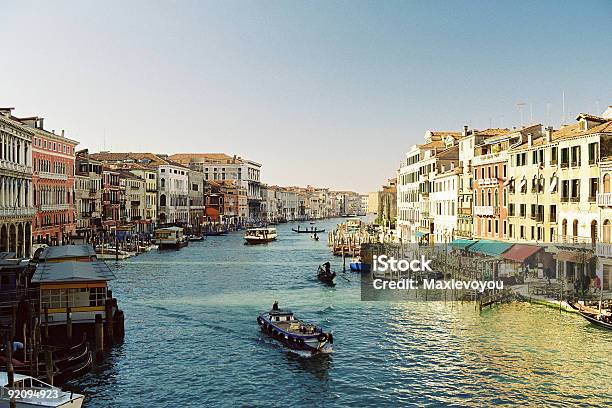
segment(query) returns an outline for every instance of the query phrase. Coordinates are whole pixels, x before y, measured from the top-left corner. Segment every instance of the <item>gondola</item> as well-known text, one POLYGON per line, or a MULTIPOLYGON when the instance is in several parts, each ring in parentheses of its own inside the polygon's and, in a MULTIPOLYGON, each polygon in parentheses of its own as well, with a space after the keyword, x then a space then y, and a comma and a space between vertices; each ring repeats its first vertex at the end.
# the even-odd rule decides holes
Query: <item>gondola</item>
POLYGON ((329 267, 329 262, 319 266, 317 276, 320 281, 329 285, 335 285, 334 280, 336 276, 336 273, 330 270, 329 267))
POLYGON ((308 233, 312 234, 317 233, 324 233, 325 231, 325 229, 316 229, 315 227, 308 229, 300 229, 299 226, 296 230, 296 228, 292 228, 292 231, 298 233, 308 233))
POLYGON ((205 238, 206 237, 201 235, 201 236, 192 235, 188 237, 188 240, 191 242, 196 242, 203 241, 205 238))
POLYGON ((577 311, 580 315, 591 323, 600 327, 612 330, 612 316, 603 316, 595 309, 588 308, 577 303, 569 300, 567 302, 570 306, 572 308, 577 311))
POLYGON ((296 318, 290 310, 282 309, 278 309, 278 302, 275 302, 271 310, 258 316, 257 321, 262 331, 271 338, 275 339, 287 347, 293 350, 305 351, 314 354, 323 350, 327 344, 333 344, 333 336, 332 332, 325 332, 322 328, 315 325, 306 323, 296 318))

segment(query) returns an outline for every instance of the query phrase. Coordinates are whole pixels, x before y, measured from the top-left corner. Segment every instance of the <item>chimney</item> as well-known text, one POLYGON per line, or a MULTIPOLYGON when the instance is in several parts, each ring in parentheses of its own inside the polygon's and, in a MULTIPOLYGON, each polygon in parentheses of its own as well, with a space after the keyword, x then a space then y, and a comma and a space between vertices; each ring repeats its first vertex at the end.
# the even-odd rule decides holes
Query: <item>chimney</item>
POLYGON ((40 129, 44 129, 44 118, 38 118, 38 122, 36 127, 38 127, 40 129))
POLYGON ((62 128, 61 133, 61 137, 65 137, 65 132, 62 128))
POLYGON ((13 107, 10 107, 6 108, 0 108, 0 114, 5 115, 3 116, 9 117, 12 115, 12 111, 15 109, 13 107))
POLYGON ((546 143, 550 143, 552 140, 553 127, 551 126, 550 126, 545 129, 545 141, 546 143))
POLYGON ((55 134, 55 130, 52 130, 52 133, 55 134))
POLYGON ((463 128, 462 136, 465 137, 468 135, 468 125, 464 125, 463 128))
POLYGON ((530 132, 527 136, 527 143, 528 147, 532 147, 532 135, 530 132))

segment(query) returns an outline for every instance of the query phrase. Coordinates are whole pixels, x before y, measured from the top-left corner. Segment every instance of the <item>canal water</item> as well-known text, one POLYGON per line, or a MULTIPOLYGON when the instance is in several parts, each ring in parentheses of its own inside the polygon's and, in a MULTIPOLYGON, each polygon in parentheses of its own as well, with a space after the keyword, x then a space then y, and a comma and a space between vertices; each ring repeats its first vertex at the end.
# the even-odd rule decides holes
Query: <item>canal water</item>
MULTIPOLYGON (((341 259, 331 257, 324 234, 319 242, 312 241, 308 234, 295 234, 289 229, 297 224, 278 225, 279 241, 263 246, 244 246, 241 232, 208 239, 177 251, 155 251, 111 265, 118 277, 111 285, 126 315, 126 341, 110 353, 107 363, 79 381, 73 388, 88 393, 87 407, 263 407, 278 406, 355 407, 464 405, 469 406, 512 405, 579 406, 609 406, 612 402, 612 334, 592 326, 580 317, 539 306, 520 303, 502 305, 476 312, 472 304, 433 302, 361 302, 358 275, 347 275, 349 281, 338 277, 336 288, 323 287, 315 278, 317 265, 331 259, 336 270, 341 269, 341 259), (332 352, 312 357, 293 354, 261 334, 256 321, 257 314, 270 308, 274 300, 294 311, 299 317, 335 331, 332 352)), ((316 224, 330 231, 339 220, 329 220, 316 224)))

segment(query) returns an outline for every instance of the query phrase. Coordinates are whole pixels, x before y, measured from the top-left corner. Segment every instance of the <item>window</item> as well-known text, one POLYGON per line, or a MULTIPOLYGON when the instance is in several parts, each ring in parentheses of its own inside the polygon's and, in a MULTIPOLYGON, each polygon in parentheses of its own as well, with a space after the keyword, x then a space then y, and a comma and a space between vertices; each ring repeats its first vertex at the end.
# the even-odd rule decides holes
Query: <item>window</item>
POLYGON ((588 145, 588 153, 589 165, 592 165, 597 163, 598 162, 599 154, 598 150, 599 150, 597 141, 588 145))
POLYGON ((598 178, 592 178, 590 179, 589 188, 589 198, 588 198, 590 202, 594 202, 598 191, 598 178))
POLYGON ((561 149, 561 167, 568 167, 569 165, 569 148, 565 148, 561 149))

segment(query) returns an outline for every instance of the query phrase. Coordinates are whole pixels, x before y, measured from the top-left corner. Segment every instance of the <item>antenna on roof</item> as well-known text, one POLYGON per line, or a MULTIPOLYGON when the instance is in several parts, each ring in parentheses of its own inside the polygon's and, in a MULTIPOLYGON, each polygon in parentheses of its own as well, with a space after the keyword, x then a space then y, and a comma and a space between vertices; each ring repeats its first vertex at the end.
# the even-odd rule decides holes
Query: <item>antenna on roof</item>
POLYGON ((520 126, 523 127, 523 109, 526 104, 524 102, 520 102, 516 104, 520 114, 520 126))
POLYGON ((562 124, 565 124, 566 119, 565 110, 566 109, 565 104, 565 93, 563 90, 562 95, 562 124))

